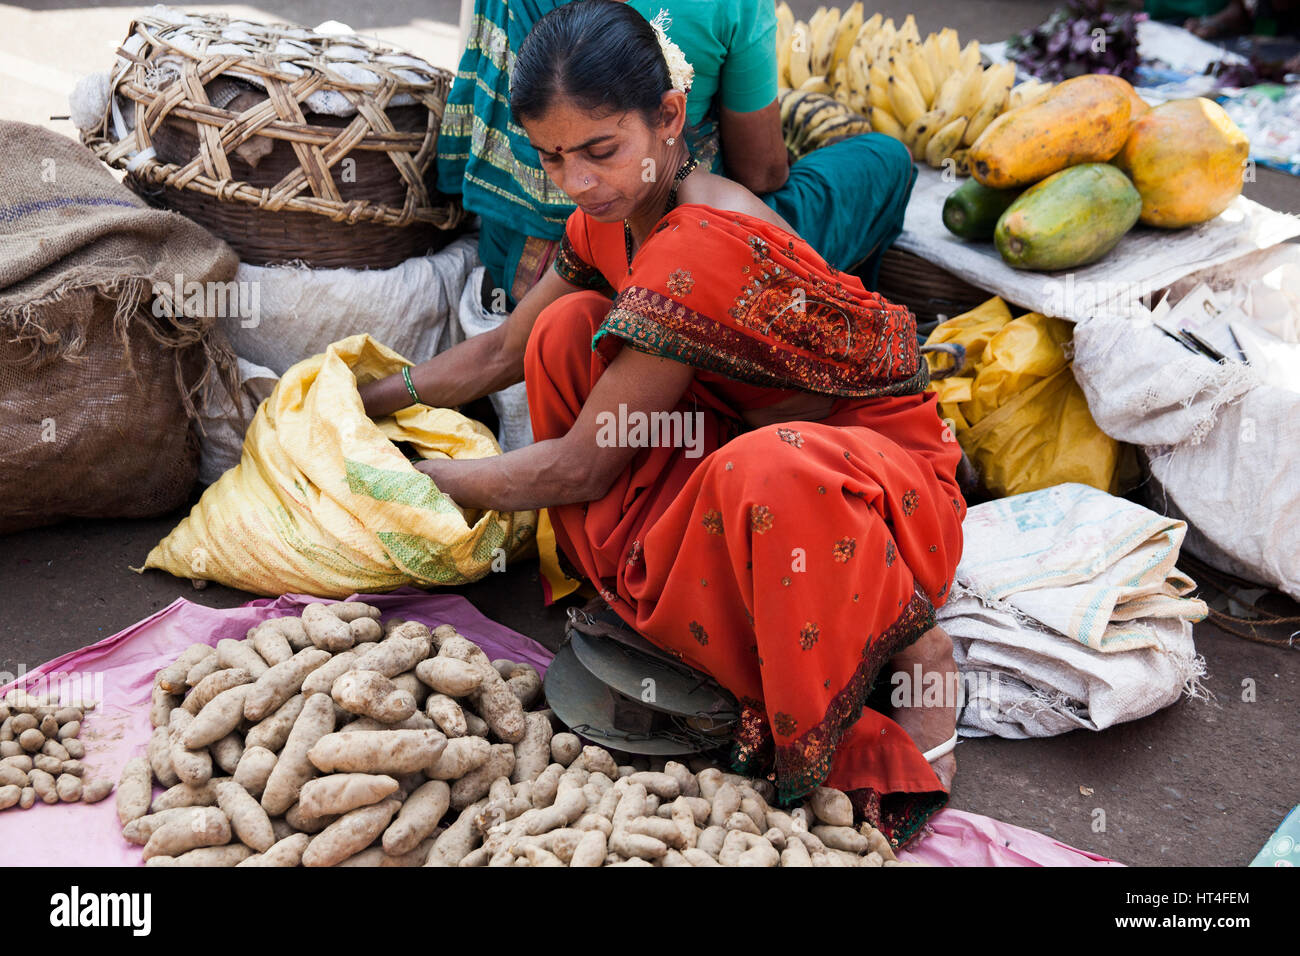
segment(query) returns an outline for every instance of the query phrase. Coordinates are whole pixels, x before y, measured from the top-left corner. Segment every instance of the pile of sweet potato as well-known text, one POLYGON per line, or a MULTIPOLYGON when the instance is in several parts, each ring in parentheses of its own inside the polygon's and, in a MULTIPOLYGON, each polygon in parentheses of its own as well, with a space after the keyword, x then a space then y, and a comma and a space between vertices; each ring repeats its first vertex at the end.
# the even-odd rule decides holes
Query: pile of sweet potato
POLYGON ((457 866, 500 865, 829 866, 898 864, 885 838, 867 825, 855 830, 850 802, 840 791, 819 789, 803 807, 787 811, 770 807, 771 783, 728 774, 701 761, 689 767, 672 761, 619 766, 610 752, 553 729, 549 711, 528 711, 540 699, 541 679, 530 665, 494 660, 452 628, 392 620, 381 624, 378 609, 360 602, 309 605, 300 617, 280 617, 257 626, 243 640, 193 645, 155 677, 151 718, 155 728, 146 756, 129 761, 117 788, 117 806, 125 839, 142 846, 147 865, 254 866, 457 866), (169 788, 151 801, 153 782, 169 788))

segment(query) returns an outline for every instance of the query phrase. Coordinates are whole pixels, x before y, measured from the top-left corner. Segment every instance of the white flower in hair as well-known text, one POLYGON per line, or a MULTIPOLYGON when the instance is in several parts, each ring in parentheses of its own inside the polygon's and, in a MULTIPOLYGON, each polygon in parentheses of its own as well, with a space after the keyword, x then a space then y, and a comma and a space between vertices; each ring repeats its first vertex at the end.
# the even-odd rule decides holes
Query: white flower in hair
POLYGON ((649 22, 655 30, 668 70, 672 87, 684 93, 689 92, 694 74, 694 69, 684 56, 681 50, 667 35, 667 28, 671 22, 667 10, 661 9, 654 19, 649 22))

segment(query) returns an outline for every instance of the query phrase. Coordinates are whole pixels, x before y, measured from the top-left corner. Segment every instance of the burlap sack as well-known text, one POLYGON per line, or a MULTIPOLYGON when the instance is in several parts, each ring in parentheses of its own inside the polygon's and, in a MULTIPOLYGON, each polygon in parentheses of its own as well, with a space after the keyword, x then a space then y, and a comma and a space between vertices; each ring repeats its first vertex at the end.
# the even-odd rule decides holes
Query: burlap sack
POLYGON ((0 121, 0 384, 0 534, 51 523, 70 517, 143 517, 171 511, 186 501, 197 472, 197 443, 190 431, 197 391, 215 374, 234 386, 234 356, 209 315, 154 316, 155 283, 228 281, 238 265, 231 249, 185 217, 152 209, 119 184, 85 147, 59 134, 27 124, 0 121))

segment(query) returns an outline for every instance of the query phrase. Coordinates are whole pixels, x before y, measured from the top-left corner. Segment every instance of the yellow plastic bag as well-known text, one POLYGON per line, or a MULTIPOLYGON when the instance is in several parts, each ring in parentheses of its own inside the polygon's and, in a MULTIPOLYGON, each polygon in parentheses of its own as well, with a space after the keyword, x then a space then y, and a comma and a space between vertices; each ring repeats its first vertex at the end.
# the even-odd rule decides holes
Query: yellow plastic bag
POLYGON ((501 453, 488 428, 449 409, 413 406, 375 424, 365 415, 357 386, 396 372, 410 362, 363 334, 332 344, 325 353, 291 366, 259 409, 246 435, 241 462, 208 488, 187 518, 150 552, 144 566, 184 577, 207 579, 262 595, 296 592, 328 597, 389 590, 405 585, 454 585, 473 581, 532 550, 537 521, 536 511, 465 513, 409 462, 393 442, 408 442, 424 457, 481 458, 501 453))
MULTIPOLYGON (((1005 303, 996 296, 973 310, 937 326, 926 344, 950 342, 965 346, 968 354, 961 374, 932 382, 944 417, 950 421, 956 437, 976 467, 988 492, 1000 497, 1024 493, 1066 482, 1084 483, 1113 494, 1119 493, 1132 465, 1121 444, 1101 431, 1091 416, 1083 392, 1074 379, 1063 347, 1072 338, 1072 326, 1066 321, 1032 312, 1014 319, 1005 303)), ((926 356, 936 371, 944 360, 926 356)))

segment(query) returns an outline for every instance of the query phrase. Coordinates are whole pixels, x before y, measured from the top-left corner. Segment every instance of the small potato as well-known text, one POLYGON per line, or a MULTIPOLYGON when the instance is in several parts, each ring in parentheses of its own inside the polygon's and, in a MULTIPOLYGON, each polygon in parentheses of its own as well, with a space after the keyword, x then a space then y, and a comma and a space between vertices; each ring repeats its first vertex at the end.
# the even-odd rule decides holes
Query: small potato
POLYGON ((344 733, 332 733, 321 738, 313 745, 308 755, 310 761, 319 770, 326 773, 342 771, 347 772, 401 774, 412 773, 437 763, 448 741, 438 730, 393 730, 389 731, 363 731, 344 733))
POLYGON ((359 648, 334 654, 331 660, 314 670, 304 679, 301 690, 304 696, 319 693, 329 694, 336 679, 351 668, 353 664, 362 652, 359 648))
MULTIPOLYGON (((194 786, 184 783, 179 783, 160 794, 147 808, 152 814, 166 809, 201 806, 216 806, 216 796, 214 783, 210 780, 203 785, 194 786)), ((119 783, 119 794, 121 788, 119 783)))
POLYGON ((51 774, 41 770, 34 769, 28 775, 29 783, 43 802, 51 805, 60 802, 55 779, 51 774))
POLYGON ((165 727, 154 728, 147 750, 147 758, 152 771, 159 784, 166 788, 173 786, 179 782, 179 778, 176 774, 171 762, 170 749, 171 744, 169 728, 165 727))
POLYGON ((5 810, 18 804, 22 796, 24 788, 17 785, 9 784, 0 786, 0 810, 5 810))
POLYGON ((11 739, 15 739, 26 730, 38 728, 39 722, 36 717, 28 713, 20 713, 9 719, 10 732, 14 735, 11 739))
POLYGON ((34 760, 32 756, 24 753, 25 754, 11 755, 0 759, 0 766, 7 766, 12 767, 25 773, 29 772, 34 766, 34 760))
POLYGON ((191 688, 195 687, 206 677, 223 668, 218 657, 215 653, 208 656, 190 668, 185 677, 185 683, 191 688))
POLYGON ((302 855, 310 841, 310 835, 303 833, 294 833, 280 839, 263 853, 248 857, 237 865, 241 867, 296 867, 300 864, 302 855))
POLYGON ((581 754, 582 746, 580 739, 574 734, 565 732, 553 735, 551 739, 551 753, 553 761, 567 767, 581 754))
POLYGON ((230 822, 234 835, 242 842, 257 851, 266 851, 276 842, 269 818, 266 812, 247 790, 233 781, 222 780, 215 783, 218 806, 230 822))
POLYGON ((84 780, 83 784, 82 803, 96 803, 106 798, 113 789, 113 783, 109 779, 99 778, 101 779, 84 780))
POLYGON ((186 818, 180 818, 166 822, 151 834, 142 854, 144 860, 161 855, 177 856, 195 848, 229 844, 232 834, 228 818, 221 810, 213 807, 205 807, 186 818))
POLYGON ((47 740, 40 730, 32 729, 24 730, 18 737, 18 742, 21 748, 30 753, 34 753, 39 752, 47 740))
POLYGON ((61 761, 69 759, 72 759, 65 747, 56 739, 52 738, 47 738, 41 748, 41 753, 61 761))
POLYGON ((169 720, 170 748, 169 753, 172 765, 181 782, 194 786, 199 786, 211 779, 213 766, 211 756, 206 750, 196 751, 188 749, 184 743, 184 735, 191 724, 196 719, 180 708, 172 710, 169 720))
POLYGON ((80 739, 74 738, 63 740, 62 744, 69 755, 70 759, 83 759, 85 756, 85 748, 83 743, 80 739))
POLYGON ((311 841, 303 855, 302 864, 308 867, 333 866, 365 849, 382 833, 400 807, 400 801, 389 799, 377 804, 359 808, 344 815, 324 829, 311 841))
POLYGON ((33 787, 29 786, 22 789, 19 801, 19 805, 21 809, 30 809, 34 804, 37 798, 36 790, 33 787))
POLYGON ((302 785, 316 775, 316 769, 307 754, 321 738, 331 734, 335 724, 333 700, 326 695, 318 694, 307 699, 295 721, 267 783, 261 799, 262 806, 271 817, 281 815, 296 801, 302 785))
POLYGON ((347 711, 369 717, 384 723, 394 723, 407 719, 416 712, 417 707, 414 697, 407 691, 398 689, 390 679, 379 672, 364 670, 349 670, 336 679, 331 691, 333 699, 347 711))
POLYGON ((387 774, 335 773, 307 781, 300 792, 299 811, 303 816, 317 818, 334 815, 341 815, 359 807, 380 802, 398 791, 400 782, 387 774))
POLYGON ((64 762, 55 757, 41 753, 34 756, 34 764, 36 768, 56 776, 62 772, 62 766, 64 762))
POLYGON ((83 790, 83 783, 79 776, 64 773, 58 777, 56 783, 56 792, 61 802, 80 802, 83 790))
POLYGON ((336 615, 331 613, 327 605, 316 603, 307 605, 304 609, 301 620, 308 637, 316 648, 333 653, 347 650, 355 644, 355 639, 349 626, 336 615))
POLYGON ((249 691, 244 706, 243 716, 250 720, 260 720, 269 716, 292 697, 298 694, 307 675, 330 661, 330 655, 327 651, 313 647, 302 650, 287 660, 272 667, 260 676, 249 691))
POLYGON ((242 668, 248 671, 254 680, 260 678, 270 667, 250 643, 246 640, 223 639, 218 641, 216 649, 220 661, 226 668, 242 668))
POLYGON ((254 851, 248 846, 238 843, 228 845, 204 847, 194 849, 175 857, 172 865, 183 867, 235 867, 253 855, 254 851))
POLYGON ((274 753, 281 752, 307 700, 304 695, 296 695, 288 700, 273 713, 250 728, 245 736, 245 747, 262 747, 274 753))
POLYGON ((152 779, 150 766, 144 758, 138 757, 127 761, 118 784, 116 801, 119 821, 124 826, 149 812, 152 787, 152 779))
POLYGON ((170 712, 181 704, 181 696, 169 694, 155 684, 151 692, 150 720, 153 727, 167 726, 170 712))
POLYGON ((216 765, 226 774, 233 775, 241 759, 244 747, 243 740, 239 732, 232 732, 209 746, 209 753, 216 765))
POLYGON ((192 715, 197 716, 208 703, 223 692, 235 687, 252 683, 254 678, 246 668, 224 668, 206 676, 196 685, 180 706, 192 715))
POLYGON ((54 713, 55 720, 62 727, 72 722, 80 723, 84 717, 84 712, 79 707, 62 707, 54 713))
POLYGON ((252 795, 260 798, 277 760, 276 754, 262 747, 246 747, 241 755, 233 776, 235 782, 241 785, 252 795))
POLYGON ((450 788, 444 781, 433 780, 423 784, 408 797, 402 805, 397 817, 385 831, 383 837, 383 850, 391 856, 400 856, 412 851, 435 831, 448 810, 450 802, 450 788))
POLYGON ((549 719, 545 714, 535 713, 526 715, 525 721, 526 729, 523 739, 515 744, 515 768, 511 776, 512 782, 532 781, 539 776, 550 762, 552 729, 549 719))
POLYGON ((485 738, 473 737, 462 737, 448 740, 436 762, 425 770, 432 780, 457 780, 486 763, 492 753, 492 746, 485 738))
POLYGON ((250 685, 242 684, 221 692, 211 699, 196 716, 192 717, 180 733, 179 738, 187 750, 197 750, 217 741, 234 731, 244 716, 245 702, 250 692, 250 685))
POLYGON ((57 734, 57 740, 64 741, 78 737, 81 729, 81 725, 80 721, 70 721, 59 727, 57 734))
POLYGON ((47 738, 52 738, 57 739, 59 728, 58 722, 54 719, 53 714, 48 714, 40 721, 39 728, 42 734, 47 738))
POLYGON ((11 740, 7 741, 0 741, 0 759, 6 759, 13 756, 22 755, 24 752, 22 747, 18 744, 16 740, 11 740))
POLYGON ((483 679, 482 672, 472 664, 450 658, 438 657, 422 661, 416 665, 416 675, 436 692, 453 698, 466 697, 479 687, 483 679))
POLYGON ((809 803, 813 812, 820 821, 833 827, 853 827, 853 807, 847 795, 841 791, 833 788, 817 787, 810 796, 809 803))
POLYGON ((17 786, 20 788, 27 786, 28 782, 27 772, 6 764, 0 764, 0 786, 17 786))
POLYGON ((384 637, 383 629, 376 619, 365 617, 355 619, 349 622, 349 626, 355 645, 378 642, 384 637))
POLYGON ((425 702, 425 712, 448 738, 464 737, 467 733, 468 729, 465 713, 457 702, 447 695, 439 693, 430 693, 425 702))
POLYGON ((77 760, 68 760, 62 762, 60 769, 60 773, 69 774, 79 777, 84 777, 85 767, 81 761, 77 760))

